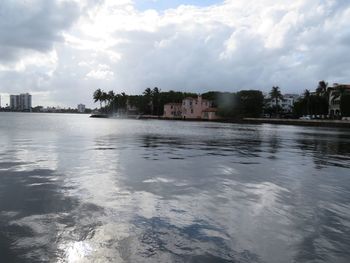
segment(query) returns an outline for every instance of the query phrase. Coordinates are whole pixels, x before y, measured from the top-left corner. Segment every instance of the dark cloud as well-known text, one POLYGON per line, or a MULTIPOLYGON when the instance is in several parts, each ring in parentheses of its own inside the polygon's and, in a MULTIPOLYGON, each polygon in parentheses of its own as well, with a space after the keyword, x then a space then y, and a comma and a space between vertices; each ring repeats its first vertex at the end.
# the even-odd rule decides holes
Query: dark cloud
POLYGON ((75 2, 38 0, 24 0, 20 1, 2 0, 0 4, 0 61, 10 61, 14 60, 22 55, 27 51, 32 50, 42 52, 49 51, 52 47, 54 42, 62 41, 61 32, 71 26, 73 22, 79 15, 79 7, 75 2))

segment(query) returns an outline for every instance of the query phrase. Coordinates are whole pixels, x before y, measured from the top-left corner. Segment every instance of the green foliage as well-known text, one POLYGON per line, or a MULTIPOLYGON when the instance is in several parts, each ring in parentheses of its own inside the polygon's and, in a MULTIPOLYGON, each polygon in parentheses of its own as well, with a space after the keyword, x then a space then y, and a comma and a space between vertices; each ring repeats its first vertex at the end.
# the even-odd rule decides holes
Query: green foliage
POLYGON ((279 87, 278 86, 274 86, 274 88, 273 86, 269 94, 272 100, 273 99, 277 99, 275 100, 282 99, 283 99, 283 95, 282 95, 279 87))
POLYGON ((94 92, 93 97, 95 103, 99 101, 100 102, 100 106, 102 109, 102 102, 101 97, 102 99, 102 93, 101 89, 98 89, 94 92))
MULTIPOLYGON (((222 93, 217 91, 211 91, 209 92, 203 93, 202 96, 203 99, 209 100, 213 102, 213 106, 216 107, 219 105, 219 101, 221 98, 219 97, 226 93, 222 93)), ((227 94, 231 94, 229 93, 227 93, 227 94)))
POLYGON ((304 98, 299 100, 294 103, 293 112, 296 116, 300 117, 304 115, 306 115, 308 114, 307 109, 307 102, 304 98))
POLYGON ((238 98, 236 94, 237 93, 233 93, 226 92, 222 93, 219 93, 217 97, 216 104, 218 108, 218 114, 223 117, 228 118, 233 118, 238 117, 239 113, 239 109, 238 98))
POLYGON ((350 117, 350 94, 344 94, 341 98, 340 107, 341 111, 341 115, 344 117, 350 117))
MULTIPOLYGON (((136 107, 141 114, 163 115, 164 105, 168 103, 181 103, 184 98, 189 97, 195 98, 199 95, 194 93, 178 92, 174 91, 162 92, 156 87, 152 89, 146 88, 142 95, 126 95, 125 93, 115 94, 112 90, 107 93, 99 89, 94 92, 94 101, 105 102, 105 107, 100 110, 108 112, 125 112, 127 105, 136 107)), ((263 96, 260 91, 252 90, 247 90, 236 93, 222 92, 217 92, 213 91, 202 94, 202 98, 212 101, 214 107, 218 107, 219 114, 224 117, 230 118, 247 117, 257 117, 262 113, 263 100, 263 96)))
POLYGON ((316 94, 320 96, 322 96, 326 95, 328 86, 328 83, 323 80, 321 81, 320 81, 317 88, 316 89, 316 94))
POLYGON ((283 96, 281 92, 279 87, 277 86, 273 86, 269 94, 271 99, 271 100, 275 100, 275 105, 274 107, 276 115, 278 114, 280 108, 278 104, 279 99, 280 100, 283 100, 283 96))
POLYGON ((294 114, 299 117, 305 115, 327 115, 328 113, 328 101, 327 97, 323 96, 304 94, 304 98, 301 99, 294 104, 294 114))
POLYGON ((219 115, 229 118, 252 117, 258 117, 262 114, 263 104, 264 98, 262 92, 257 90, 244 90, 237 93, 221 92, 215 92, 213 91, 202 94, 202 98, 213 101, 214 107, 218 107, 218 111, 219 115))
POLYGON ((261 115, 263 107, 264 101, 264 97, 261 91, 255 90, 244 90, 237 93, 237 99, 239 107, 239 114, 245 117, 258 117, 261 115))

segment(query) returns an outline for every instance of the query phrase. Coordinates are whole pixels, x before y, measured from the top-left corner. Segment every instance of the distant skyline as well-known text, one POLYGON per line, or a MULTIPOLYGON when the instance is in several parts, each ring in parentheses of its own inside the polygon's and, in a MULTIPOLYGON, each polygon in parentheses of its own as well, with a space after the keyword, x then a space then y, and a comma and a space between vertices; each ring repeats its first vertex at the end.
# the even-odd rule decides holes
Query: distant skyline
POLYGON ((158 87, 165 91, 172 89, 181 91, 204 92, 209 90, 234 91, 245 89, 259 89, 266 92, 277 84, 284 93, 301 93, 306 89, 315 89, 319 80, 325 80, 329 82, 350 83, 350 2, 345 0, 287 0, 283 1, 267 0, 228 0, 224 1, 206 0, 171 1, 159 0, 80 0, 31 0, 21 1, 3 0, 0 5, 0 92, 2 105, 9 103, 7 95, 30 92, 33 96, 33 105, 75 107, 79 102, 93 108, 92 93, 98 88, 131 94, 139 94, 147 87, 158 87))

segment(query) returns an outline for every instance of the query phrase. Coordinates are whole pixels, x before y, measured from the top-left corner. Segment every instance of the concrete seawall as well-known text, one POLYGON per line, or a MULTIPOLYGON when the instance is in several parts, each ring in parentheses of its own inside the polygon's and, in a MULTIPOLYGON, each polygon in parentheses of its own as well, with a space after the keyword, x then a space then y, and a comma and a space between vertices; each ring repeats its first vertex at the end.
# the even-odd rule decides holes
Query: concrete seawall
POLYGON ((232 119, 223 119, 225 118, 214 120, 192 119, 170 118, 165 118, 161 116, 142 115, 135 117, 130 117, 133 119, 145 119, 162 120, 185 121, 208 122, 238 123, 249 124, 268 124, 291 125, 303 126, 324 127, 331 127, 346 128, 350 128, 350 121, 338 120, 308 120, 290 119, 256 118, 232 119))
POLYGON ((293 125, 306 126, 327 127, 335 127, 346 128, 350 128, 350 121, 334 120, 310 120, 288 119, 279 119, 257 118, 244 118, 243 121, 245 123, 260 124, 258 123, 264 124, 262 123, 272 124, 293 125))

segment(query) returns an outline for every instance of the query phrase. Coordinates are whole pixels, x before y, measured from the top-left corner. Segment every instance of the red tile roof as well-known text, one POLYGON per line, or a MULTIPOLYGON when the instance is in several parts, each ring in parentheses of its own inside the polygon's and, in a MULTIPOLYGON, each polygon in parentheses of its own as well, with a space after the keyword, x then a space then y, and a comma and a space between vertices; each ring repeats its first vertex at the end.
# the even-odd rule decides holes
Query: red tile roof
POLYGON ((203 110, 203 112, 216 112, 219 110, 216 108, 210 108, 203 110))

